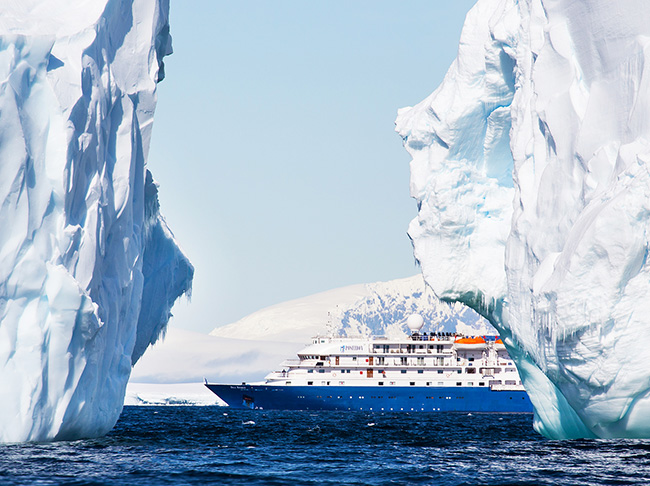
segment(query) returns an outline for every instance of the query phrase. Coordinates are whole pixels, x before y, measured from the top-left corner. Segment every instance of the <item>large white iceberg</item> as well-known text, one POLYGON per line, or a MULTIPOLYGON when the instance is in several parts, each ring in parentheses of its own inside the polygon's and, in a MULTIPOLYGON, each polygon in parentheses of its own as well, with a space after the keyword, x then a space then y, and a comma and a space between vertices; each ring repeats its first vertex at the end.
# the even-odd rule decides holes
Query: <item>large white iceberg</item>
POLYGON ((411 192, 420 210, 408 229, 426 280, 441 298, 462 301, 481 313, 503 332, 511 352, 519 361, 520 371, 536 409, 535 428, 548 437, 650 437, 650 275, 648 256, 650 223, 650 11, 644 1, 480 0, 467 16, 457 57, 440 88, 417 106, 400 110, 396 127, 413 159, 411 163, 411 192))
POLYGON ((23 0, 0 4, 0 264, 0 441, 45 440, 97 436, 109 431, 121 412, 125 389, 133 363, 165 328, 174 300, 190 288, 193 268, 176 244, 158 210, 157 187, 145 165, 150 141, 157 82, 163 77, 162 58, 171 51, 168 22, 168 1, 114 0, 23 0))

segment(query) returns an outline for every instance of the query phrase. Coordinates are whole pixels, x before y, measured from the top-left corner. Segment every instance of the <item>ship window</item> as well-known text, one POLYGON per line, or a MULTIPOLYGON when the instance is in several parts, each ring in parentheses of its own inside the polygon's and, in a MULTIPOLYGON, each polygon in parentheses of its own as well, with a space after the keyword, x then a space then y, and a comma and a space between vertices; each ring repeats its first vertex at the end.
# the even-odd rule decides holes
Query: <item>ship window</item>
POLYGON ((462 383, 460 382, 456 382, 456 386, 462 386, 462 383))
POLYGON ((290 385, 291 383, 291 381, 287 381, 286 384, 286 385, 290 385))
POLYGON ((473 386, 473 382, 467 382, 467 386, 473 386))
POLYGON ((485 383, 483 382, 479 382, 479 386, 485 386, 485 383))
POLYGON ((402 375, 403 374, 406 374, 407 372, 407 370, 401 370, 402 375))
POLYGON ((461 374, 462 372, 461 368, 460 370, 459 368, 457 371, 458 374, 461 374))
POLYGON ((415 386, 415 382, 410 382, 410 386, 415 386))
POLYGON ((419 375, 420 374, 423 374, 424 371, 422 370, 418 370, 419 375))
POLYGON ((355 357, 352 357, 353 362, 354 361, 358 360, 357 359, 356 355, 355 357))
POLYGON ((379 387, 380 386, 382 386, 385 384, 383 383, 385 382, 382 381, 378 382, 379 387))
POLYGON ((438 374, 442 374, 445 372, 442 370, 438 370, 438 374))
POLYGON ((426 382, 426 386, 431 386, 431 382, 426 382))
POLYGON ((308 384, 309 385, 313 385, 313 381, 308 381, 307 385, 308 384))
POLYGON ((324 369, 320 369, 319 368, 318 373, 323 373, 326 371, 324 369))
POLYGON ((469 357, 468 360, 469 361, 471 362, 474 361, 474 357, 469 357))

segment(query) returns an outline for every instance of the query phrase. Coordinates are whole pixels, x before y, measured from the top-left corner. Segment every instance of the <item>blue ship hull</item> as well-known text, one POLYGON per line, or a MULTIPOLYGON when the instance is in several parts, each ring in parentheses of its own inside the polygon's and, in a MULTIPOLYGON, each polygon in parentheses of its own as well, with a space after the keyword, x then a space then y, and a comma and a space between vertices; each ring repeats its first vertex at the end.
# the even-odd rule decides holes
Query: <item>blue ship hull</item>
POLYGON ((238 409, 289 410, 342 410, 369 411, 480 412, 533 413, 533 407, 526 391, 493 391, 488 388, 478 387, 429 387, 365 386, 298 386, 205 384, 207 387, 231 407, 238 409))

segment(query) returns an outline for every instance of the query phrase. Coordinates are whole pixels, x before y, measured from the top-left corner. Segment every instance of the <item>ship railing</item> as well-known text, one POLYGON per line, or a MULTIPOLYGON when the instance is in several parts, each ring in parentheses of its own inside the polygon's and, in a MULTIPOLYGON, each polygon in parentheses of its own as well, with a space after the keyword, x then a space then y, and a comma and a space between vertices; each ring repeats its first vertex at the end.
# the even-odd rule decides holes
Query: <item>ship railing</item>
POLYGON ((300 364, 301 360, 292 358, 293 359, 285 359, 281 364, 280 362, 280 366, 285 367, 295 366, 300 364))
POLYGON ((523 385, 503 384, 495 384, 490 386, 491 391, 525 391, 525 389, 523 385))
POLYGON ((288 373, 285 371, 286 372, 278 371, 273 371, 266 376, 265 379, 268 382, 273 381, 280 380, 284 379, 288 377, 288 373))

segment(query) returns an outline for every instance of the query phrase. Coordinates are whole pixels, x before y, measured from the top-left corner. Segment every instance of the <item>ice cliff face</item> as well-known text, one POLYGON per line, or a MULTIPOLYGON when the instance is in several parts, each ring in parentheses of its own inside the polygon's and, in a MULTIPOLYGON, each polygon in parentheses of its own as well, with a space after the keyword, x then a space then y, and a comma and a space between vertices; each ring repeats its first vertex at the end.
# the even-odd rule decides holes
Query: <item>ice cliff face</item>
POLYGON ((650 357, 650 265, 647 258, 650 230, 650 11, 642 1, 480 0, 467 17, 458 54, 441 87, 417 106, 401 110, 396 125, 411 156, 411 191, 420 211, 408 230, 427 281, 442 298, 463 301, 487 317, 507 336, 506 342, 518 363, 536 410, 535 428, 549 437, 650 437, 650 374, 647 361, 650 357))
POLYGON ((167 0, 88 0, 77 2, 27 0, 0 4, 0 241, 0 441, 43 440, 97 436, 108 432, 119 416, 131 366, 166 325, 174 299, 191 288, 192 266, 177 246, 158 209, 157 188, 145 165, 150 139, 157 81, 163 77, 162 57, 171 52, 167 0))

